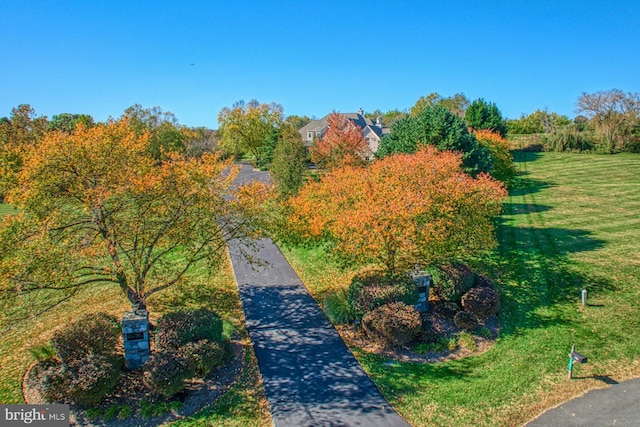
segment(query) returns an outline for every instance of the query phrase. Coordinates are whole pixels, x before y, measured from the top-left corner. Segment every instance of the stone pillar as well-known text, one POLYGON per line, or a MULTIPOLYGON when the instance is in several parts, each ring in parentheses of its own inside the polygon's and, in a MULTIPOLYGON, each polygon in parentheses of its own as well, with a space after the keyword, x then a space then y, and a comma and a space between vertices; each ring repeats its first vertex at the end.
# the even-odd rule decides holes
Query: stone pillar
POLYGON ((417 270, 413 274, 414 281, 415 281, 418 293, 418 301, 416 305, 417 310, 422 313, 428 311, 428 303, 429 293, 431 281, 431 276, 423 271, 421 271, 417 270))
POLYGON ((139 310, 124 312, 122 319, 122 328, 124 344, 125 360, 125 365, 127 369, 136 369, 142 366, 149 356, 150 352, 149 339, 149 330, 148 311, 144 309, 137 309, 139 310))

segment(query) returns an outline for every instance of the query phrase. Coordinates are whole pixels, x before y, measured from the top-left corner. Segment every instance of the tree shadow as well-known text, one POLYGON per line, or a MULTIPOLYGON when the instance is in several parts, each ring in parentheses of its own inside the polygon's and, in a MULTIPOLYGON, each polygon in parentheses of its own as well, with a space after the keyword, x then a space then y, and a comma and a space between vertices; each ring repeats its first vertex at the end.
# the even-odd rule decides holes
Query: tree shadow
POLYGON ((542 156, 542 153, 537 151, 512 150, 513 158, 513 162, 516 163, 532 162, 538 159, 542 156))
POLYGON ((571 254, 592 251, 605 247, 605 241, 591 237, 592 233, 586 230, 577 230, 558 228, 512 227, 502 220, 498 222, 497 230, 500 237, 497 254, 493 262, 494 274, 503 285, 501 289, 501 312, 501 335, 518 334, 521 329, 541 328, 573 321, 574 311, 559 309, 538 311, 539 308, 569 304, 574 305, 579 303, 581 289, 587 289, 591 295, 602 292, 615 290, 614 282, 601 276, 590 276, 586 275, 573 266, 567 257, 571 254))
POLYGON ((521 196, 536 193, 542 191, 543 189, 550 188, 553 184, 540 180, 526 177, 525 174, 523 174, 511 184, 509 194, 512 196, 521 196))
POLYGON ((547 205, 535 205, 523 203, 505 203, 505 210, 508 210, 508 215, 518 215, 535 213, 539 213, 548 211, 552 209, 552 207, 547 205))

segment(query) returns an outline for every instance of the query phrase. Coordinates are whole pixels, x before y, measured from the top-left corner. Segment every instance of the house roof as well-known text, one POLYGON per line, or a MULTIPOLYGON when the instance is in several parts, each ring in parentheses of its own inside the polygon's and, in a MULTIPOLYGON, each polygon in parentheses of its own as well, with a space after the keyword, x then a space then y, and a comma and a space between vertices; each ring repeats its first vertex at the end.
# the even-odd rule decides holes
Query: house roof
MULTIPOLYGON (((354 113, 340 113, 346 117, 361 128, 365 137, 371 132, 375 133, 378 137, 382 137, 382 135, 389 133, 389 129, 384 127, 381 129, 370 119, 358 112, 354 113)), ((302 136, 303 140, 307 140, 307 132, 324 132, 328 125, 328 117, 331 115, 329 114, 318 120, 313 120, 306 125, 302 127, 299 131, 302 136)))

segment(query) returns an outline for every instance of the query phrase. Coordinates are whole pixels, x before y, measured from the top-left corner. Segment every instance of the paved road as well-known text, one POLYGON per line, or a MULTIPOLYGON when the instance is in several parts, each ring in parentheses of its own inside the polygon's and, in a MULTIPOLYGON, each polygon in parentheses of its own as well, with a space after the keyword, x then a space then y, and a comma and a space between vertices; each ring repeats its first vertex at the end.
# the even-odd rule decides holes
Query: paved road
POLYGON ((276 426, 405 426, 409 425, 391 408, 365 373, 273 242, 269 240, 258 241, 258 248, 245 248, 237 242, 230 243, 231 257, 249 332, 256 354, 263 379, 272 417, 276 426), (242 251, 248 251, 268 265, 249 265, 242 251))
POLYGON ((598 426, 635 427, 640 426, 640 379, 634 379, 615 384, 608 388, 589 391, 585 395, 564 403, 544 413, 534 420, 528 423, 525 427, 585 427, 598 426))
MULTIPOLYGON (((248 247, 236 241, 230 243, 229 249, 249 332, 259 364, 271 413, 275 426, 386 426, 410 426, 389 405, 365 373, 277 247, 270 239, 257 241, 255 247, 248 247), (247 254, 254 262, 247 262, 247 254)), ((239 180, 263 179, 264 175, 243 166, 239 180)))

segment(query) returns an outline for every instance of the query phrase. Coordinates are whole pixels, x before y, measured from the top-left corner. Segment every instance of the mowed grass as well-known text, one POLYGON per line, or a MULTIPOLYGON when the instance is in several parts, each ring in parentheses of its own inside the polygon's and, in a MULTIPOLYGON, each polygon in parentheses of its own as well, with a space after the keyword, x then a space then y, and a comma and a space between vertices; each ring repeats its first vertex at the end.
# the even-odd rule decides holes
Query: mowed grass
MULTIPOLYGON (((517 153, 516 163, 522 172, 504 207, 504 214, 497 220, 496 229, 499 245, 491 256, 478 261, 475 268, 492 276, 499 284, 502 296, 501 335, 493 347, 481 355, 439 364, 398 363, 388 366, 387 359, 354 350, 360 362, 389 401, 408 421, 417 426, 514 426, 523 424, 548 408, 593 388, 604 387, 613 380, 618 381, 640 375, 640 200, 640 155, 599 156, 562 153, 517 153), (575 368, 573 380, 567 380, 567 354, 574 343, 590 362, 575 368), (579 299, 582 288, 589 291, 589 305, 583 308, 579 299)), ((347 286, 353 271, 341 271, 329 262, 323 251, 294 249, 284 252, 319 302, 332 289, 347 286)))
MULTIPOLYGON (((219 313, 225 322, 225 333, 234 333, 248 345, 245 357, 246 366, 240 377, 227 393, 219 398, 214 404, 187 420, 181 421, 180 425, 268 426, 271 422, 256 360, 244 324, 244 320, 237 290, 230 265, 227 259, 219 271, 209 277, 201 270, 195 270, 189 279, 182 284, 152 296, 148 303, 152 321, 169 311, 185 308, 209 307, 219 313)), ((88 313, 101 311, 120 317, 124 311, 129 310, 130 304, 116 285, 99 285, 85 288, 70 300, 32 320, 17 322, 10 321, 10 312, 6 308, 4 313, 0 313, 0 331, 0 403, 23 403, 21 388, 22 376, 29 365, 35 361, 29 352, 31 347, 47 343, 55 330, 88 313)), ((13 208, 5 204, 0 204, 0 214, 16 212, 13 208)))

